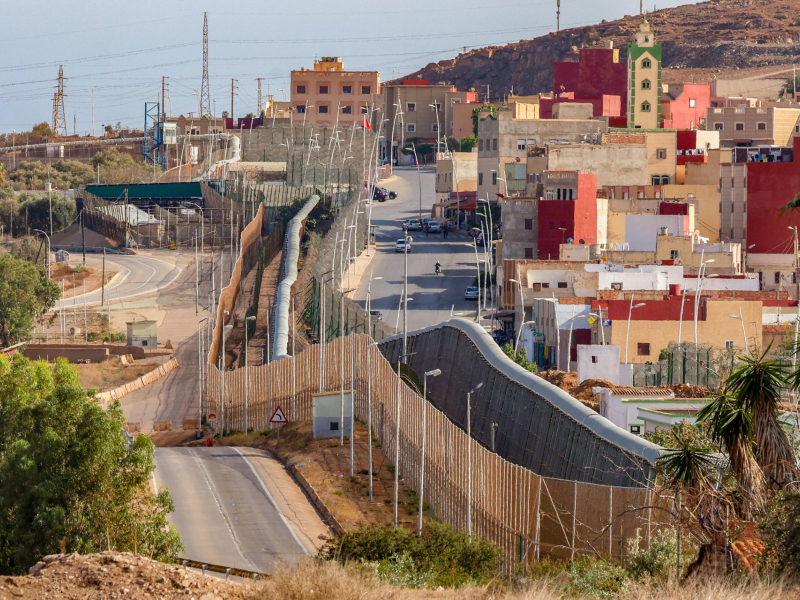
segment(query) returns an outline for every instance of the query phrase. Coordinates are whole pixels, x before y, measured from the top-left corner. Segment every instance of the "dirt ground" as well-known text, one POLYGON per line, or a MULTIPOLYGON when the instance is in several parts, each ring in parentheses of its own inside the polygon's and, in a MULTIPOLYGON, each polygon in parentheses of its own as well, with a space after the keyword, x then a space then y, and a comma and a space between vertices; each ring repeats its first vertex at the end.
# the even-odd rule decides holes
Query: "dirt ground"
MULTIPOLYGON (((83 333, 84 329, 84 319, 83 306, 79 303, 75 308, 67 307, 62 311, 67 323, 67 335, 64 339, 65 343, 82 343, 84 339, 83 333), (78 328, 81 332, 73 336, 68 334, 72 327, 78 328)), ((46 316, 44 324, 37 324, 34 338, 38 340, 56 342, 60 341, 59 318, 57 311, 46 316)), ((87 311, 86 328, 90 334, 95 334, 101 339, 108 336, 108 327, 107 312, 89 308, 87 311)), ((112 327, 111 334, 125 334, 123 330, 112 327)))
MULTIPOLYGON (((88 267, 84 267, 78 272, 74 272, 74 266, 66 263, 53 263, 51 267, 51 279, 63 287, 64 293, 62 299, 72 299, 73 281, 75 286, 75 295, 79 296, 83 294, 88 293, 100 288, 102 284, 102 273, 100 270, 88 267), (84 281, 85 283, 85 293, 84 291, 84 281)), ((109 282, 117 272, 106 270, 106 282, 109 282)))
POLYGON ((84 389, 96 388, 100 391, 110 390, 132 381, 153 370, 168 360, 171 356, 163 355, 136 361, 134 365, 124 366, 118 357, 111 357, 107 362, 91 364, 79 364, 73 365, 78 371, 81 385, 84 389))
MULTIPOLYGON (((289 424, 281 428, 280 443, 273 431, 269 436, 237 435, 214 441, 229 445, 246 445, 266 449, 281 457, 287 464, 294 464, 316 491, 322 501, 342 527, 348 530, 366 524, 387 524, 393 522, 393 506, 392 502, 394 485, 393 473, 389 470, 390 461, 381 448, 373 446, 373 502, 369 502, 368 494, 367 445, 366 424, 357 422, 354 448, 355 462, 353 479, 349 477, 349 443, 346 438, 344 446, 340 446, 338 439, 313 440, 311 422, 289 424)), ((407 490, 401 480, 398 494, 399 522, 410 529, 416 527, 418 516, 418 498, 407 490)))
POLYGON ((104 552, 99 554, 81 555, 54 555, 46 557, 32 569, 34 574, 24 577, 0 577, 0 600, 37 600, 46 598, 103 600, 115 598, 176 600, 192 598, 196 600, 242 600, 253 597, 254 588, 252 584, 228 582, 177 566, 168 565, 128 553, 104 552))

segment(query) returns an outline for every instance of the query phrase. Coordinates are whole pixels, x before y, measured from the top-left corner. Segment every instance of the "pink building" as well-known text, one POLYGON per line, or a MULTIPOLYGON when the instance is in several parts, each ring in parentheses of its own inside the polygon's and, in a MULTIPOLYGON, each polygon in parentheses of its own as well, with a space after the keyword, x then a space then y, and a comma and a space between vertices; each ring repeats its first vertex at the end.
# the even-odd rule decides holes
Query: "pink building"
POLYGON ((705 125, 707 108, 711 107, 711 84, 691 83, 682 84, 670 84, 667 91, 662 95, 661 103, 662 111, 661 127, 666 129, 695 130, 705 125))

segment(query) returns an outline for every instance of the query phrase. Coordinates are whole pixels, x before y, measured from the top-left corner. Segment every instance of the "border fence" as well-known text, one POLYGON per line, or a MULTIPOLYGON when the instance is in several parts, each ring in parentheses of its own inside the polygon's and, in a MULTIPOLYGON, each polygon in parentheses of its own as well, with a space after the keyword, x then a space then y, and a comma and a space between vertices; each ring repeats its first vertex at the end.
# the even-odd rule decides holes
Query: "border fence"
MULTIPOLYGON (((397 446, 400 459, 396 467, 406 486, 417 491, 424 478, 425 500, 436 517, 463 531, 467 529, 470 514, 473 533, 498 544, 504 555, 506 572, 528 567, 544 555, 565 558, 597 553, 625 560, 628 554, 628 539, 639 537, 648 548, 656 529, 666 524, 670 500, 657 496, 650 488, 613 486, 543 477, 492 452, 402 382, 392 366, 377 349, 366 347, 373 341, 368 335, 358 334, 336 339, 326 346, 315 345, 294 357, 255 367, 224 372, 212 366, 208 372, 209 408, 218 415, 225 429, 243 429, 246 409, 249 426, 259 430, 273 427, 268 421, 277 406, 281 406, 290 422, 312 419, 314 393, 354 389, 354 415, 363 423, 371 411, 373 432, 390 457, 397 446), (423 424, 426 432, 425 471, 421 472, 423 424), (249 405, 245 408, 245 382, 248 386, 249 405)), ((366 465, 366 457, 358 456, 359 465, 366 465)))

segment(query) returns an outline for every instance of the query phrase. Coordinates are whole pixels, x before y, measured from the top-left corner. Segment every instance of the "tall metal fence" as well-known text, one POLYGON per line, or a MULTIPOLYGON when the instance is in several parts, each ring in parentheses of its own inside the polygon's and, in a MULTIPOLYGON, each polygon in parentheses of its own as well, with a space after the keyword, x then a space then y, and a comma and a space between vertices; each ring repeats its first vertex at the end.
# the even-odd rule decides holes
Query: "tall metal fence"
MULTIPOLYGON (((626 559, 629 538, 638 537, 648 547, 656 529, 665 522, 667 504, 649 489, 602 485, 541 476, 492 452, 475 437, 469 438, 462 428, 400 381, 395 369, 376 348, 367 348, 373 339, 360 333, 335 340, 323 347, 316 344, 297 356, 256 367, 223 372, 211 366, 208 376, 210 407, 226 429, 243 429, 246 409, 248 426, 257 430, 271 428, 269 420, 277 406, 281 406, 290 421, 309 421, 313 413, 313 394, 354 389, 354 414, 362 424, 372 414, 373 433, 389 457, 399 452, 399 475, 407 487, 419 491, 424 480, 424 500, 438 519, 465 531, 471 518, 473 533, 497 544, 502 549, 507 573, 530 566, 543 555, 566 558, 595 553, 626 559), (423 473, 423 422, 425 426, 425 469, 423 473), (249 401, 245 407, 246 383, 249 401)), ((367 457, 358 455, 356 469, 368 468, 367 457)), ((559 452, 554 446, 542 452, 559 452)), ((476 424, 482 420, 476 409, 476 424)))
POLYGON ((634 364, 632 370, 632 385, 640 387, 683 384, 708 388, 718 388, 727 378, 731 371, 741 364, 741 357, 745 352, 743 348, 720 348, 706 344, 696 345, 690 342, 684 342, 680 344, 672 343, 662 351, 658 361, 653 363, 634 364))

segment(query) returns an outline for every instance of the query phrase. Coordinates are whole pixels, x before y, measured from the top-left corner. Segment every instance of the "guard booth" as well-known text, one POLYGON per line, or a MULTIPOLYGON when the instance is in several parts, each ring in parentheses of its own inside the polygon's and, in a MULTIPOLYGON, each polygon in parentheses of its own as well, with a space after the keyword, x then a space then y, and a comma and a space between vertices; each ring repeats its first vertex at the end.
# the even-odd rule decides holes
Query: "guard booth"
POLYGON ((59 250, 55 252, 55 259, 57 263, 70 263, 70 253, 64 250, 59 250))
POLYGON ((153 320, 145 320, 141 321, 126 322, 127 336, 127 346, 137 346, 152 350, 157 348, 157 322, 153 320))
POLYGON ((344 436, 351 436, 351 406, 352 392, 344 390, 344 423, 342 423, 342 396, 340 391, 312 394, 313 404, 313 439, 326 438, 338 438, 342 434, 341 429, 344 429, 344 436))

